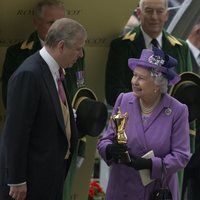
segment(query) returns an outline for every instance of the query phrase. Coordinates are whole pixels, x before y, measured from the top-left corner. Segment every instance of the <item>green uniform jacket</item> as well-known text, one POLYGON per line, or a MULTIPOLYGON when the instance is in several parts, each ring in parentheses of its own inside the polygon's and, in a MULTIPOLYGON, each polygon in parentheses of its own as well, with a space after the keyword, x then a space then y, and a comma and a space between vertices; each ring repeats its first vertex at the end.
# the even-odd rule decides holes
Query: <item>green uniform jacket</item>
MULTIPOLYGON (((19 43, 13 45, 8 48, 6 54, 5 60, 3 65, 2 78, 2 91, 3 103, 6 108, 6 103, 7 89, 8 81, 14 72, 26 58, 33 54, 42 48, 40 41, 36 32, 33 32, 29 37, 28 39, 19 43)), ((78 89, 76 83, 76 71, 80 71, 84 70, 84 58, 82 58, 77 61, 72 68, 66 69, 66 78, 68 90, 70 94, 69 93, 71 101, 72 100, 74 95, 78 89)))
MULTIPOLYGON (((133 75, 132 71, 128 68, 128 59, 133 57, 134 58, 139 58, 142 50, 146 48, 142 32, 139 25, 130 32, 123 36, 113 40, 111 43, 107 62, 106 71, 105 86, 106 100, 109 105, 113 106, 118 96, 122 92, 128 92, 132 91, 131 84, 131 80, 133 75)), ((163 30, 162 47, 163 51, 170 55, 178 60, 178 64, 176 68, 177 73, 181 73, 185 71, 192 71, 192 67, 190 55, 189 50, 187 43, 182 40, 176 38, 171 35, 163 30)))

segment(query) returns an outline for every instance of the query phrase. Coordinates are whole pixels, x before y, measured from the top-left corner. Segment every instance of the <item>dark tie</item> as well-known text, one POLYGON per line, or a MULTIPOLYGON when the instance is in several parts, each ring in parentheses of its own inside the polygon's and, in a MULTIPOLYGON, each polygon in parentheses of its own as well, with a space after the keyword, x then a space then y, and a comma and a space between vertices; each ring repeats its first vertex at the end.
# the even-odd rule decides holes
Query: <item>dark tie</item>
POLYGON ((157 40, 156 39, 152 39, 151 43, 152 43, 153 46, 160 49, 161 48, 157 40))
POLYGON ((68 158, 70 154, 70 147, 71 133, 70 116, 69 109, 68 107, 66 95, 64 89, 62 82, 63 81, 65 77, 63 71, 62 67, 61 69, 60 67, 59 70, 60 78, 57 79, 58 89, 58 91, 61 103, 61 107, 63 114, 64 122, 66 131, 66 135, 68 142, 68 149, 65 156, 65 159, 69 159, 68 158))
POLYGON ((60 78, 57 79, 58 89, 59 96, 63 103, 64 104, 66 105, 66 97, 64 89, 62 82, 63 81, 65 77, 64 76, 63 70, 64 69, 60 68, 59 69, 60 78))

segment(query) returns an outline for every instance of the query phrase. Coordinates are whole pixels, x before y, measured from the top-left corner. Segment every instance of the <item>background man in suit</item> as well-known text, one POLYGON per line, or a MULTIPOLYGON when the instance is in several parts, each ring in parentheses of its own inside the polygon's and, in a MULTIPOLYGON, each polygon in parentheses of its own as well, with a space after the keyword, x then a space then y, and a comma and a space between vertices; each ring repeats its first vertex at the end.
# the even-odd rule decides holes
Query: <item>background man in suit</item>
MULTIPOLYGON (((131 31, 126 34, 126 35, 113 40, 111 43, 107 62, 105 80, 105 92, 106 100, 109 105, 113 106, 119 94, 123 92, 128 92, 132 91, 131 86, 132 71, 128 68, 128 58, 139 58, 142 50, 147 48, 151 49, 153 46, 157 46, 158 48, 162 48, 163 51, 169 55, 177 59, 178 63, 175 69, 177 73, 181 73, 185 71, 192 71, 192 67, 190 54, 188 46, 186 42, 180 39, 176 38, 164 30, 164 25, 168 18, 169 13, 168 8, 168 0, 139 0, 139 6, 137 10, 137 15, 140 21, 140 25, 136 27, 131 31)), ((182 185, 182 174, 180 174, 180 190, 182 185)), ((192 133, 194 133, 194 128, 192 123, 191 125, 192 133)), ((191 143, 193 143, 194 135, 190 135, 192 136, 191 143)))
POLYGON ((141 53, 142 49, 148 48, 151 49, 152 47, 151 39, 157 39, 158 46, 162 48, 165 52, 178 60, 178 65, 176 69, 177 72, 180 73, 184 71, 192 70, 192 67, 190 58, 189 49, 186 43, 182 40, 178 39, 174 37, 168 33, 163 29, 165 23, 168 19, 168 5, 167 0, 140 0, 139 5, 137 12, 141 25, 138 26, 124 36, 114 39, 111 43, 107 62, 106 71, 105 84, 106 100, 109 105, 113 106, 115 102, 118 95, 122 92, 127 92, 131 91, 131 84, 132 72, 128 66, 128 58, 134 57, 138 59, 141 53))
POLYGON ((33 22, 35 29, 35 30, 26 40, 11 46, 7 49, 5 60, 3 65, 2 74, 2 93, 3 103, 6 108, 7 88, 8 81, 13 73, 26 58, 33 54, 37 51, 41 49, 44 43, 44 40, 48 30, 52 23, 56 20, 61 18, 65 16, 65 11, 62 3, 58 1, 45 0, 38 3, 34 11, 34 15, 33 22))
MULTIPOLYGON (((182 199, 184 199, 184 197, 187 187, 187 198, 191 200, 199 200, 200 198, 199 184, 200 182, 200 119, 197 119, 196 124, 196 128, 195 147, 195 151, 190 160, 184 171, 183 191, 182 199)), ((190 50, 192 63, 193 72, 200 75, 200 21, 199 21, 194 24, 194 25, 191 31, 188 36, 187 40, 186 41, 188 44, 190 50)))
POLYGON ((190 49, 191 55, 192 64, 193 72, 198 73, 196 74, 200 74, 200 21, 199 21, 195 23, 186 41, 187 42, 190 49))
MULTIPOLYGON (((33 22, 35 30, 27 39, 19 43, 10 46, 7 50, 2 73, 2 95, 4 107, 6 108, 7 90, 8 81, 13 73, 26 58, 33 54, 37 51, 41 49, 44 44, 44 40, 48 30, 52 23, 56 20, 65 17, 65 10, 63 2, 58 0, 43 0, 38 2, 34 9, 34 13, 33 22)), ((67 88, 69 92, 69 96, 70 100, 72 100, 77 90, 80 85, 77 85, 77 78, 76 74, 78 73, 82 75, 85 67, 84 64, 84 55, 75 62, 72 68, 65 69, 66 75, 67 88)), ((65 187, 64 200, 70 200, 70 195, 71 187, 75 173, 76 169, 76 162, 78 158, 78 149, 85 149, 80 147, 86 143, 82 140, 77 147, 75 151, 73 156, 71 166, 67 178, 65 182, 65 187)), ((83 154, 85 152, 80 152, 83 154)), ((84 76, 82 77, 84 80, 84 76)))
POLYGON ((67 174, 71 161, 71 156, 77 143, 77 132, 73 112, 64 80, 62 86, 61 81, 63 69, 71 66, 76 62, 79 57, 83 57, 83 48, 86 38, 86 31, 82 25, 75 21, 67 18, 62 18, 54 22, 50 28, 47 34, 44 47, 24 61, 9 80, 8 89, 6 117, 2 138, 1 162, 0 177, 0 199, 15 199, 19 200, 30 199, 61 200, 62 198, 64 180, 67 174), (62 88, 62 96, 60 92, 62 88))
MULTIPOLYGON (((56 20, 65 17, 65 10, 63 2, 56 0, 41 0, 36 6, 34 10, 33 25, 34 23, 35 30, 27 39, 11 46, 7 50, 5 60, 3 65, 2 76, 2 93, 3 103, 6 108, 7 85, 9 79, 13 73, 25 59, 37 51, 41 49, 44 44, 44 40, 48 30, 52 23, 56 20)), ((72 99, 77 90, 76 72, 83 71, 84 69, 84 57, 77 60, 77 62, 73 64, 73 68, 66 69, 66 75, 68 76, 67 80, 67 86, 70 92, 70 99, 72 99)))

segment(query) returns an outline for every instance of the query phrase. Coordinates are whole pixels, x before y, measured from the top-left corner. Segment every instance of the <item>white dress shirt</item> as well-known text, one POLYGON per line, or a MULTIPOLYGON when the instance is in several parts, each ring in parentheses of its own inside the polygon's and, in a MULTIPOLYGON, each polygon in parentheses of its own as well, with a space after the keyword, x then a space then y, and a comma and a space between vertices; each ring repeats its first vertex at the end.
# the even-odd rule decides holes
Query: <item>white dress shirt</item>
POLYGON ((195 59, 199 66, 200 66, 200 52, 198 48, 196 47, 187 39, 186 41, 195 59))
POLYGON ((157 36, 159 37, 153 38, 152 38, 148 35, 146 34, 142 28, 141 26, 141 30, 143 34, 145 45, 147 49, 152 49, 152 45, 153 46, 151 42, 153 40, 151 39, 156 39, 158 42, 160 47, 162 47, 162 32, 157 36))
POLYGON ((47 64, 49 68, 54 79, 55 84, 58 91, 57 79, 60 78, 59 72, 59 68, 60 68, 58 64, 55 60, 47 51, 45 47, 43 47, 39 52, 41 56, 47 64))

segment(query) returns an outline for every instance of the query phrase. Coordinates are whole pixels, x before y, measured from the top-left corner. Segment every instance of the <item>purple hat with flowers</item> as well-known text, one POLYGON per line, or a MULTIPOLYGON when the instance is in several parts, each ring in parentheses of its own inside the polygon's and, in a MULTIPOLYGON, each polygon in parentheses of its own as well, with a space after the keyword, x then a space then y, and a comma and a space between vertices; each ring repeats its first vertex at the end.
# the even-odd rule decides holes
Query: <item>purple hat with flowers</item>
POLYGON ((130 69, 133 70, 138 66, 139 67, 141 67, 149 69, 153 69, 156 71, 154 72, 162 73, 163 76, 168 80, 168 84, 171 85, 173 85, 180 81, 180 76, 175 72, 174 68, 175 68, 177 64, 177 60, 174 58, 164 53, 162 50, 155 47, 153 47, 153 50, 147 49, 143 49, 143 50, 139 59, 132 58, 128 59, 128 64, 130 69))

